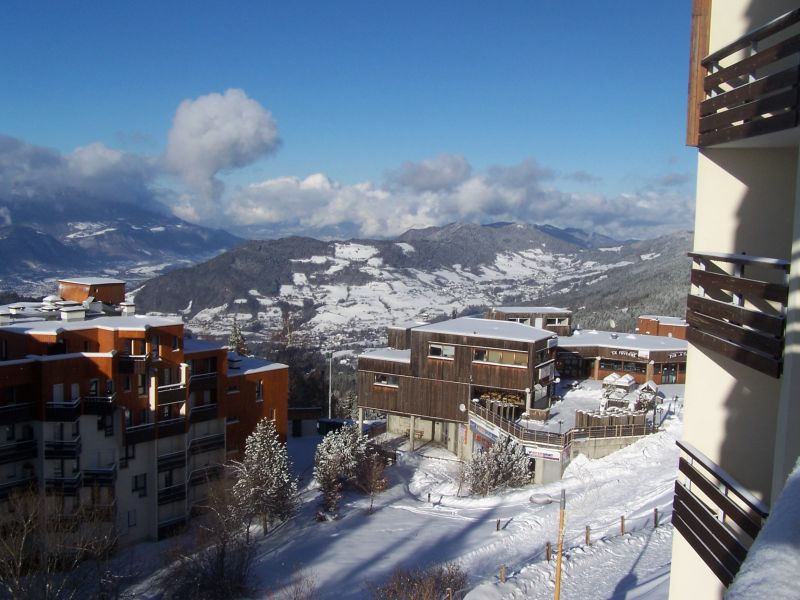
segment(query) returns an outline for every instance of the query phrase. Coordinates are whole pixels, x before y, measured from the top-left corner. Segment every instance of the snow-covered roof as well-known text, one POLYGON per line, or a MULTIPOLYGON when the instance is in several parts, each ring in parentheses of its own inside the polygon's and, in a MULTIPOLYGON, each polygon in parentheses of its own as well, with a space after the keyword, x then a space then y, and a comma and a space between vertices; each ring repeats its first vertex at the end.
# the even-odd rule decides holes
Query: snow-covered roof
POLYGON ((217 350, 222 348, 222 344, 193 338, 184 338, 184 353, 188 354, 213 350, 217 350))
POLYGON ((530 342, 536 342, 554 337, 553 332, 514 322, 470 317, 462 317, 415 328, 414 331, 423 331, 431 333, 436 333, 474 337, 491 338, 513 341, 530 342))
POLYGON ((374 359, 397 362, 410 363, 410 350, 399 350, 391 348, 378 348, 367 350, 358 357, 363 358, 374 359))
POLYGON ((158 327, 182 325, 183 321, 179 318, 169 317, 160 317, 141 315, 133 315, 131 316, 105 316, 79 321, 49 320, 42 320, 42 318, 16 319, 10 324, 1 327, 5 330, 23 334, 55 334, 61 331, 77 331, 90 329, 127 330, 143 331, 151 327, 158 327))
POLYGON ((688 341, 672 337, 634 334, 592 330, 580 330, 574 332, 572 336, 559 337, 559 347, 563 348, 601 346, 605 347, 634 350, 661 351, 686 351, 688 347, 688 341))
POLYGON ((506 313, 539 313, 543 314, 556 313, 571 313, 572 311, 566 308, 561 308, 549 306, 499 306, 497 307, 492 307, 491 311, 496 311, 506 313))
POLYGON ((670 316, 648 315, 640 315, 639 318, 644 319, 656 320, 660 323, 665 325, 686 326, 687 322, 683 319, 678 317, 670 316))
POLYGON ((429 324, 429 321, 417 320, 411 320, 393 324, 388 326, 388 329, 406 330, 412 328, 423 326, 429 324))
POLYGON ((614 372, 605 377, 603 380, 603 384, 605 385, 609 385, 615 383, 619 378, 620 380, 620 376, 618 373, 614 372))
POLYGON ((70 283, 84 285, 96 285, 119 284, 124 284, 126 281, 111 278, 91 277, 86 277, 82 278, 77 278, 59 279, 59 282, 70 283))
POLYGON ((228 378, 237 376, 282 369, 287 369, 288 365, 254 357, 242 356, 233 352, 228 352, 228 360, 238 364, 238 368, 234 369, 228 369, 228 378))

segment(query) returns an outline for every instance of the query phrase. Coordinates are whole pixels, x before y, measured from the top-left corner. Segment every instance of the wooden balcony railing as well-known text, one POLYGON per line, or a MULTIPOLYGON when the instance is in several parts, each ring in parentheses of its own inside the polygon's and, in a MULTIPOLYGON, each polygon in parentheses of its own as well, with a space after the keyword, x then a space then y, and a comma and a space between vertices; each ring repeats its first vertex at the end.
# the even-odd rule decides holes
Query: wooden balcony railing
POLYGON ((698 291, 688 296, 686 319, 688 324, 687 339, 694 344, 717 352, 735 361, 777 378, 781 375, 784 344, 785 315, 788 298, 788 283, 789 263, 784 260, 733 254, 689 252, 695 263, 691 275, 691 283, 698 291), (781 284, 745 277, 745 267, 780 271, 781 284), (723 263, 732 274, 724 271, 718 264, 723 263))
POLYGON ((126 427, 125 432, 125 444, 130 445, 152 441, 156 436, 155 423, 146 423, 138 425, 126 427))
POLYGON ((190 409, 189 419, 191 423, 195 423, 217 419, 218 417, 218 405, 214 403, 194 406, 190 409))
POLYGON ((83 413, 91 415, 104 416, 112 415, 114 410, 114 405, 116 398, 116 393, 112 393, 107 395, 87 396, 83 396, 83 413))
POLYGON ((689 125, 687 136, 689 145, 704 147, 797 127, 800 104, 797 90, 800 77, 797 60, 800 55, 800 9, 796 9, 753 30, 698 62, 698 54, 708 50, 708 14, 695 14, 693 27, 692 70, 690 85, 689 125))
POLYGON ((679 472, 685 477, 676 481, 672 521, 677 530, 726 587, 730 584, 747 555, 750 546, 760 530, 769 513, 767 507, 741 486, 734 478, 694 447, 684 442, 677 442, 683 454, 679 460, 679 472))
POLYGON ((7 424, 13 424, 36 419, 35 403, 31 402, 22 403, 6 404, 0 407, 0 422, 7 424))
POLYGON ((37 441, 32 440, 20 440, 7 443, 0 445, 0 464, 4 464, 28 459, 37 458, 38 450, 37 441))

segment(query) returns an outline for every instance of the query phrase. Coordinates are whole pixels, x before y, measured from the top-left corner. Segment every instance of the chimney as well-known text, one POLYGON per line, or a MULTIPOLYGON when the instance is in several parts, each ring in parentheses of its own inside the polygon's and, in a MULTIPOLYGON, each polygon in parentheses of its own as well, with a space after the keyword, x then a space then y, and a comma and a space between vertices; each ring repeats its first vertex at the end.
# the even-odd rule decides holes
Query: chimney
POLYGON ((71 322, 78 321, 83 321, 85 318, 86 309, 82 306, 71 306, 69 307, 63 307, 60 309, 61 319, 63 321, 71 322))
POLYGON ((119 305, 121 309, 121 316, 134 316, 136 313, 135 304, 131 302, 121 302, 119 305))

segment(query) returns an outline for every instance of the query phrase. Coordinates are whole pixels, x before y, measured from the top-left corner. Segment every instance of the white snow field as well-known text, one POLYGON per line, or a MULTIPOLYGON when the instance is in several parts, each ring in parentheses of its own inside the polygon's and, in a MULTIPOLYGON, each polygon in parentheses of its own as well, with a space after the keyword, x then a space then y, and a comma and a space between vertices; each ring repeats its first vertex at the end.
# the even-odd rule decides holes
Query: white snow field
POLYGON ((456 562, 470 574, 469 599, 553 598, 556 559, 548 563, 544 554, 547 541, 556 546, 560 489, 566 490, 565 556, 563 566, 561 598, 667 598, 672 530, 670 522, 672 497, 677 468, 676 437, 680 435, 680 418, 672 413, 664 419, 662 431, 602 459, 592 460, 580 456, 570 464, 561 482, 504 492, 484 498, 467 496, 464 488, 459 495, 460 464, 445 450, 427 444, 413 453, 405 451, 396 465, 385 470, 392 485, 376 498, 374 514, 367 514, 369 499, 354 492, 345 492, 338 519, 319 523, 313 519, 319 503, 309 467, 317 438, 290 439, 290 451, 298 467, 305 465, 304 503, 298 516, 261 542, 255 576, 259 599, 275 592, 278 598, 287 584, 298 577, 311 577, 317 584, 320 598, 352 599, 369 598, 368 582, 379 582, 397 567, 425 566, 450 561, 456 562), (499 565, 506 564, 507 582, 499 583, 499 565), (591 546, 584 546, 585 526, 591 527, 591 546), (659 528, 653 529, 654 508, 659 508, 659 528), (626 535, 620 535, 621 516, 625 516, 626 535), (556 500, 551 504, 540 504, 546 496, 556 500))

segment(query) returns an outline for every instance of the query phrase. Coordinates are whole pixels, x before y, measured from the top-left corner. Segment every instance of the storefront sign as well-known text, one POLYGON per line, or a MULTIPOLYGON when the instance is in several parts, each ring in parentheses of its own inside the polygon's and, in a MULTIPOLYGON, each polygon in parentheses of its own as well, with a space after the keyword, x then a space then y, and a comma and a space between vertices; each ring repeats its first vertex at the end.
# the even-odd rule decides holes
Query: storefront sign
POLYGON ((561 452, 557 450, 553 450, 540 448, 534 448, 526 447, 526 452, 529 457, 534 458, 552 461, 561 462, 561 452))
POLYGON ((611 350, 611 356, 619 356, 633 358, 639 358, 639 355, 637 351, 619 350, 611 350))

